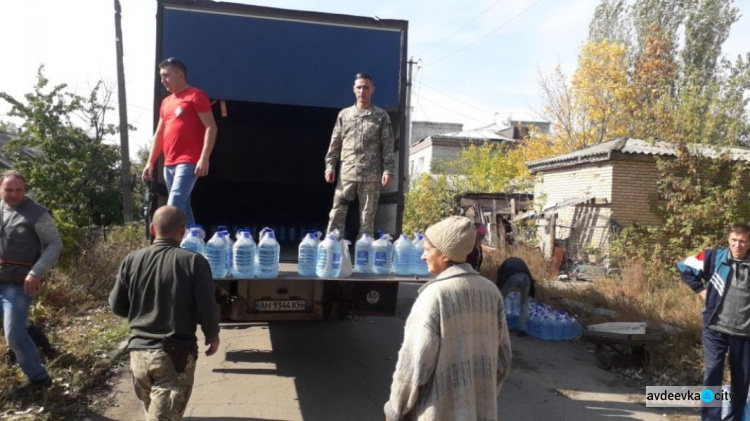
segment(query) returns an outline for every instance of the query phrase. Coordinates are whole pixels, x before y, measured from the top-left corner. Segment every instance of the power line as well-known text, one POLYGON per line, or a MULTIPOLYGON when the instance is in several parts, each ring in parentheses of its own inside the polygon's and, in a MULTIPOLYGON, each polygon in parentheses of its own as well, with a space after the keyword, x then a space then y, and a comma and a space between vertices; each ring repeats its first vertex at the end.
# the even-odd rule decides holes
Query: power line
POLYGON ((457 54, 472 46, 488 37, 499 30, 519 17, 535 6, 543 0, 538 0, 532 4, 528 7, 510 19, 506 21, 488 33, 467 45, 437 60, 431 62, 426 65, 431 65, 440 62, 457 54))
POLYGON ((425 83, 421 82, 426 87, 438 93, 454 100, 479 111, 489 114, 494 114, 494 112, 491 112, 484 109, 479 108, 462 100, 445 93, 440 91, 429 85, 425 83))
POLYGON ((485 9, 478 15, 465 24, 457 30, 446 37, 435 43, 420 53, 415 55, 419 56, 430 50, 436 46, 446 41, 454 36, 460 32, 476 20, 482 16, 488 11, 500 2, 502 0, 497 0, 491 5, 485 9))
POLYGON ((431 100, 430 98, 422 96, 422 100, 423 99, 439 107, 451 112, 455 114, 472 120, 482 124, 486 124, 486 121, 483 121, 467 115, 460 113, 441 104, 437 101, 431 100))

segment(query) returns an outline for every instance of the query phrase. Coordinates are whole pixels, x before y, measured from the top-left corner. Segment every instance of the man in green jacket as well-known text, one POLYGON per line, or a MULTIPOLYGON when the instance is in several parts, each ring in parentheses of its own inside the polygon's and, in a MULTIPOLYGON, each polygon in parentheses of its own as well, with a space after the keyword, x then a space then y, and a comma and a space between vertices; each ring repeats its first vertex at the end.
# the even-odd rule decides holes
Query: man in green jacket
POLYGON ((214 286, 209 264, 203 256, 180 248, 179 243, 186 231, 186 218, 184 212, 173 206, 163 206, 155 212, 150 230, 155 239, 152 245, 129 254, 121 264, 109 301, 114 314, 127 318, 131 332, 128 345, 136 395, 143 403, 148 420, 179 420, 184 412, 193 387, 195 367, 198 351, 196 332, 199 323, 209 346, 206 355, 213 355, 219 347, 219 309, 214 297, 214 286))

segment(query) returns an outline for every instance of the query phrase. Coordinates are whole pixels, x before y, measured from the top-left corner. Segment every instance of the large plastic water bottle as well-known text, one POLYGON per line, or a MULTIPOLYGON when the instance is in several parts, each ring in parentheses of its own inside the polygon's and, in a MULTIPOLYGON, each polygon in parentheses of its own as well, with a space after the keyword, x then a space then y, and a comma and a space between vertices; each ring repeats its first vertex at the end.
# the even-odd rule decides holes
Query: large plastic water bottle
POLYGON ((227 275, 226 256, 229 245, 225 237, 226 233, 217 231, 208 242, 206 245, 205 256, 210 266, 211 271, 214 278, 225 278, 227 275))
POLYGON ((202 255, 205 255, 205 243, 201 235, 201 229, 197 227, 193 227, 188 230, 187 234, 181 243, 181 247, 183 248, 202 255))
POLYGON ((424 251, 424 238, 423 234, 415 232, 415 238, 413 242, 414 248, 413 260, 412 267, 412 274, 417 275, 428 275, 429 273, 427 262, 422 260, 422 255, 424 251))
POLYGON ((311 230, 306 235, 300 244, 298 250, 298 274, 307 277, 312 277, 316 276, 316 261, 318 242, 317 237, 317 233, 311 230))
POLYGON ((341 266, 341 257, 342 255, 341 244, 338 240, 338 231, 335 230, 328 234, 327 238, 318 245, 316 269, 316 276, 323 278, 328 278, 337 277, 339 274, 341 266))
POLYGON ((373 243, 373 273, 386 275, 390 273, 392 268, 392 244, 390 241, 390 235, 386 234, 382 234, 380 238, 373 243))
POLYGON ((372 273, 373 259, 373 239, 368 233, 364 233, 361 237, 355 244, 355 272, 360 273, 372 273))
POLYGON ((192 224, 188 226, 187 230, 189 233, 192 229, 196 228, 199 232, 201 239, 205 241, 206 233, 202 225, 198 224, 192 224))
POLYGON ((256 262, 256 277, 266 279, 276 278, 278 276, 279 266, 280 245, 276 240, 274 231, 269 228, 264 228, 261 232, 261 236, 257 247, 256 262))
POLYGON ((233 255, 233 250, 234 242, 228 229, 226 226, 218 226, 217 231, 225 233, 225 238, 229 245, 225 258, 225 262, 227 267, 227 276, 232 275, 233 255))
POLYGON ((233 247, 233 277, 243 279, 252 279, 255 275, 255 265, 256 245, 252 237, 252 232, 248 229, 240 229, 237 233, 237 241, 233 247))
POLYGON ((393 265, 393 270, 396 275, 411 275, 414 256, 414 247, 407 237, 403 234, 401 234, 394 244, 393 265))

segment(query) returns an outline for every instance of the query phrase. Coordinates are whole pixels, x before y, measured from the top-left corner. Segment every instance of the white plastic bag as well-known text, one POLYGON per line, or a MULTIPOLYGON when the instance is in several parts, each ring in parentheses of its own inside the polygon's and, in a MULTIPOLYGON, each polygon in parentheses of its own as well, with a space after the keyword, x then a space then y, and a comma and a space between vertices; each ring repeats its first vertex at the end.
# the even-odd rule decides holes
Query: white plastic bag
POLYGON ((341 263, 339 277, 347 277, 351 276, 353 271, 351 258, 349 250, 349 246, 351 242, 347 240, 341 240, 342 255, 341 259, 341 263))

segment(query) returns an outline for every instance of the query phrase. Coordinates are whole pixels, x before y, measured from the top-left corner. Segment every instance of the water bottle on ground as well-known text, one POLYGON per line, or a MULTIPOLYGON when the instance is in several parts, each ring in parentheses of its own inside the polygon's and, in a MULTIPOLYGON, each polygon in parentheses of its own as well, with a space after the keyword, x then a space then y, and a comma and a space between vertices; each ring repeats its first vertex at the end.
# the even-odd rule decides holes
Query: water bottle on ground
POLYGON ((415 238, 413 242, 414 248, 413 260, 412 269, 412 274, 417 275, 424 276, 429 274, 427 262, 422 260, 421 258, 424 251, 424 238, 423 234, 415 232, 415 238))
POLYGON ((256 246, 249 229, 240 229, 237 233, 237 241, 233 247, 233 277, 243 279, 252 279, 255 275, 255 256, 257 251, 256 246))
POLYGON ((414 247, 407 237, 403 234, 401 234, 394 244, 393 270, 396 275, 411 275, 414 256, 414 247))
POLYGON ((316 268, 316 276, 323 278, 333 278, 338 276, 341 268, 341 255, 342 257, 341 245, 338 239, 338 230, 335 230, 328 234, 327 238, 318 245, 316 268))
POLYGON ((226 259, 228 244, 225 237, 225 232, 217 231, 208 242, 206 246, 205 256, 210 266, 213 278, 225 278, 227 275, 226 259))
POLYGON ((257 246, 256 263, 256 277, 263 279, 269 279, 278 277, 280 246, 275 237, 275 232, 271 229, 266 227, 261 232, 261 237, 257 246))
POLYGON ((205 243, 201 235, 201 229, 194 226, 188 230, 187 234, 183 240, 180 247, 202 255, 205 255, 205 243))
POLYGON ((360 273, 372 273, 373 255, 373 238, 365 232, 355 244, 355 272, 360 273))
POLYGON ((298 274, 307 277, 312 277, 316 276, 316 260, 318 243, 317 238, 317 234, 313 231, 309 231, 300 244, 298 250, 298 274))
POLYGON ((392 244, 390 241, 390 235, 383 233, 377 241, 373 242, 373 273, 384 275, 390 274, 392 267, 392 244))

